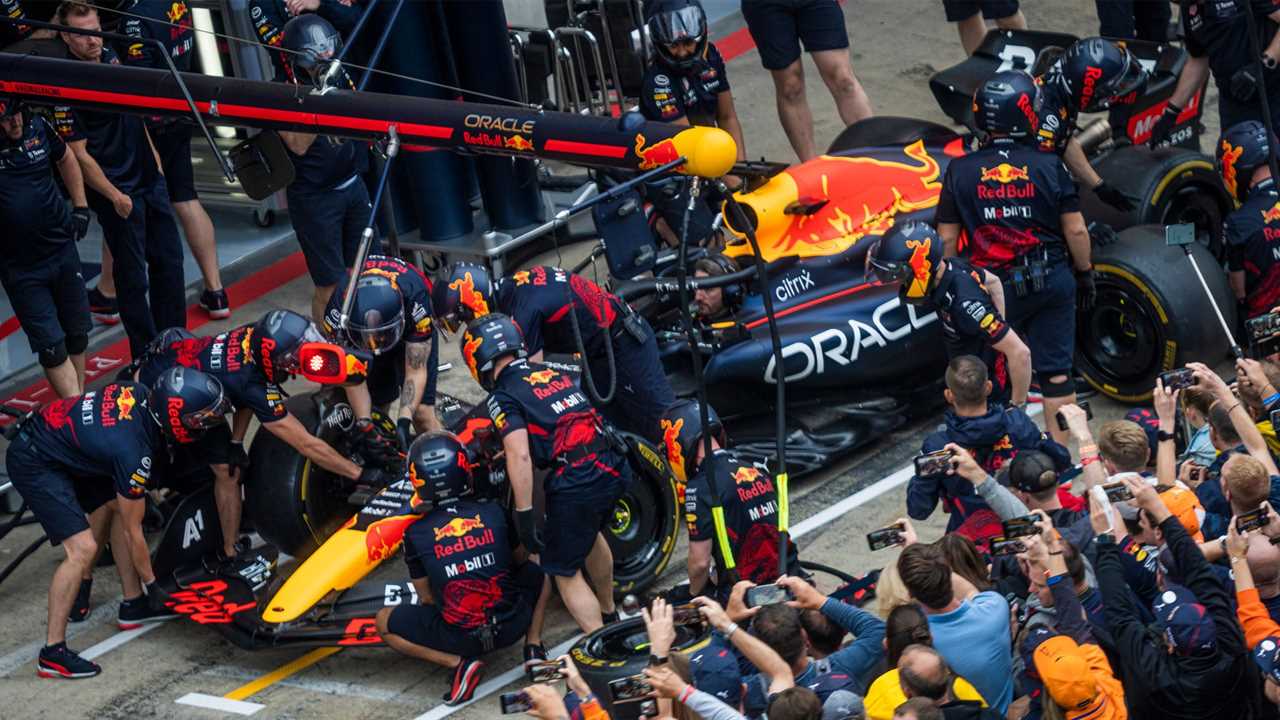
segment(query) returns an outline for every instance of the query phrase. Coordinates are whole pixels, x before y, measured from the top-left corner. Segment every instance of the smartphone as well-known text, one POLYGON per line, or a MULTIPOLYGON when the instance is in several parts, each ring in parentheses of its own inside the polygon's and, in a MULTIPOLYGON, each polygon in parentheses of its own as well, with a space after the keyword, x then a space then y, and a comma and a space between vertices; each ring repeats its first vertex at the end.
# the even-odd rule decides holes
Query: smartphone
POLYGON ((501 714, 507 715, 520 713, 524 713, 532 709, 532 704, 528 695, 521 691, 500 694, 500 702, 501 714))
POLYGON ((924 478, 936 477, 947 474, 950 469, 953 455, 952 450, 944 449, 921 455, 914 458, 915 473, 917 477, 924 478))
POLYGON ((1280 432, 1280 424, 1277 424, 1280 419, 1280 409, 1270 411, 1269 415, 1269 419, 1272 424, 1272 428, 1276 430, 1276 432, 1280 432))
POLYGON ((1159 378, 1165 389, 1169 391, 1182 389, 1196 385, 1198 381, 1195 377, 1193 370, 1185 367, 1160 373, 1159 378))
POLYGON ((899 524, 890 526, 873 531, 867 534, 867 540, 870 551, 876 551, 903 544, 902 532, 904 528, 899 524))
MULTIPOLYGON (((1090 405, 1088 401, 1080 401, 1076 403, 1085 413, 1087 420, 1092 420, 1093 417, 1090 405)), ((1063 414, 1060 411, 1056 414, 1056 418, 1059 429, 1065 433, 1068 429, 1068 424, 1063 414)))
POLYGON ((996 537, 991 539, 990 548, 992 556, 1004 556, 1013 555, 1026 552, 1025 544, 1021 540, 1002 537, 996 537))
POLYGON ((1188 481, 1194 485, 1192 486, 1197 486, 1204 481, 1206 468, 1193 464, 1188 472, 1188 481))
POLYGON ((642 702, 651 698, 647 697, 653 692, 651 685, 643 675, 635 675, 612 680, 608 684, 613 704, 642 702))
POLYGON ((1270 520, 1268 511, 1266 507, 1261 507, 1237 516, 1237 528, 1238 532, 1243 533, 1261 528, 1269 524, 1270 520))
POLYGON ((673 624, 679 626, 697 625, 703 623, 704 619, 698 606, 694 604, 685 604, 672 607, 673 619, 673 624))
POLYGON ((1280 314, 1273 313, 1266 314, 1246 321, 1246 327, 1249 339, 1250 356, 1257 359, 1269 356, 1280 350, 1280 314))
POLYGON ((1180 246, 1193 244, 1196 240, 1195 225, 1186 224, 1169 225, 1165 227, 1166 244, 1170 246, 1180 246))
POLYGON ((547 683, 562 680, 566 678, 565 666, 562 660, 547 660, 530 664, 527 668, 527 674, 530 681, 534 683, 547 683))
POLYGON ((660 714, 655 699, 648 699, 639 704, 639 713, 640 717, 656 717, 660 714))
POLYGON ((1102 485, 1103 490, 1106 494, 1107 499, 1112 503, 1130 500, 1134 497, 1131 490, 1123 481, 1109 482, 1102 485))
POLYGON ((745 602, 748 607, 758 607, 781 603, 795 598, 789 589, 775 584, 760 585, 747 589, 745 596, 745 602))
POLYGON ((1037 523, 1039 519, 1037 515, 1027 515, 1002 522, 1003 537, 1011 540, 1017 538, 1037 535, 1041 532, 1037 523))

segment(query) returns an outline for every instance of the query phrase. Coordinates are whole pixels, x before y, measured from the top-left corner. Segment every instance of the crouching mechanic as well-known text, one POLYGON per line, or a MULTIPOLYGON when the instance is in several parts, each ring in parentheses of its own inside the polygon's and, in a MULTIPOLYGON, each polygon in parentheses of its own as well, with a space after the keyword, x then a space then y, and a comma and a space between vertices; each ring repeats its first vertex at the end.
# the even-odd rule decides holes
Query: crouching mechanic
POLYGON ((868 272, 885 284, 900 283, 899 296, 903 303, 924 306, 937 311, 943 325, 946 349, 949 361, 966 354, 981 357, 986 364, 993 388, 990 400, 1020 406, 1025 405, 1031 377, 1031 353, 1019 336, 1004 320, 1004 297, 1002 283, 994 274, 974 267, 962 258, 944 258, 944 241, 931 226, 922 222, 910 222, 893 229, 874 245, 867 255, 868 272))
MULTIPOLYGON (((731 451, 721 449, 726 440, 723 427, 713 408, 707 407, 713 457, 706 457, 699 403, 691 400, 679 400, 668 409, 661 422, 668 465, 679 479, 687 482, 685 490, 685 510, 690 542, 688 557, 689 592, 693 595, 709 594, 725 603, 734 584, 741 578, 759 585, 773 583, 779 576, 778 494, 775 485, 766 468, 741 459, 731 451), (726 544, 715 541, 718 534, 714 517, 717 508, 721 508, 726 544), (713 556, 716 567, 715 581, 711 581, 710 574, 713 556)), ((795 546, 788 540, 786 573, 803 575, 795 546)))
POLYGON ((431 284, 417 268, 398 258, 380 255, 369 255, 357 281, 349 319, 345 327, 339 327, 347 280, 342 281, 329 299, 323 322, 323 332, 338 343, 374 354, 365 382, 346 388, 347 399, 355 413, 357 437, 376 455, 381 453, 382 436, 374 430, 371 418, 373 407, 385 408, 398 397, 399 407, 396 425, 402 447, 407 448, 416 428, 420 431, 443 430, 434 408, 437 377, 438 340, 433 331, 431 284))
POLYGON ((299 369, 299 350, 304 343, 322 339, 310 320, 290 310, 271 310, 255 324, 239 326, 213 337, 196 338, 180 328, 168 329, 152 342, 138 363, 135 379, 148 384, 171 367, 185 367, 200 370, 218 379, 235 414, 231 428, 221 426, 198 437, 182 438, 175 449, 175 463, 209 465, 215 476, 214 492, 223 539, 222 560, 235 558, 242 506, 240 482, 249 460, 242 444, 252 418, 256 417, 264 429, 319 466, 332 473, 380 488, 380 469, 363 469, 315 436, 288 410, 280 384, 299 369))
POLYGON ((462 355, 474 378, 489 394, 486 400, 489 415, 502 438, 508 476, 514 497, 514 519, 520 540, 529 553, 539 554, 543 570, 553 577, 567 609, 585 633, 603 626, 605 616, 614 616, 612 552, 602 532, 612 519, 615 506, 631 480, 629 467, 610 426, 590 404, 572 378, 548 366, 529 361, 518 328, 508 316, 491 313, 472 322, 462 336, 462 355), (538 531, 533 502, 533 468, 549 471, 544 479, 547 539, 544 547, 538 531), (584 566, 595 585, 594 592, 583 575, 584 566))
POLYGON ((112 383, 99 390, 50 403, 25 422, 7 451, 6 467, 13 484, 54 545, 62 544, 66 556, 54 573, 49 592, 46 644, 39 652, 37 675, 49 678, 84 678, 98 675, 102 668, 66 647, 66 627, 78 585, 88 570, 110 527, 110 545, 125 596, 118 613, 122 629, 172 616, 157 585, 141 523, 146 509, 145 492, 154 486, 153 466, 179 440, 224 422, 228 407, 219 382, 209 374, 177 367, 160 375, 150 392, 144 384, 128 381, 112 383))
MULTIPOLYGON (((482 265, 457 262, 434 288, 433 301, 437 319, 451 332, 489 312, 508 314, 524 334, 524 342, 532 362, 541 363, 544 351, 569 355, 582 352, 593 386, 603 397, 598 398, 588 389, 592 401, 605 400, 596 406, 613 425, 657 441, 659 420, 675 397, 662 366, 654 333, 646 320, 621 300, 580 275, 556 267, 540 266, 517 272, 494 283, 482 265)), ((581 384, 587 386, 585 373, 581 384)))
POLYGON ((517 539, 508 527, 504 508, 500 504, 469 499, 474 489, 472 472, 465 448, 454 435, 441 431, 419 436, 409 448, 406 468, 415 490, 414 504, 427 513, 408 528, 404 535, 405 561, 421 604, 403 604, 379 610, 376 619, 378 631, 392 649, 411 657, 454 669, 452 685, 444 700, 450 706, 470 700, 484 668, 480 655, 511 645, 524 634, 527 648, 536 648, 540 655, 543 613, 549 590, 541 569, 527 559, 527 552, 514 553, 517 539))

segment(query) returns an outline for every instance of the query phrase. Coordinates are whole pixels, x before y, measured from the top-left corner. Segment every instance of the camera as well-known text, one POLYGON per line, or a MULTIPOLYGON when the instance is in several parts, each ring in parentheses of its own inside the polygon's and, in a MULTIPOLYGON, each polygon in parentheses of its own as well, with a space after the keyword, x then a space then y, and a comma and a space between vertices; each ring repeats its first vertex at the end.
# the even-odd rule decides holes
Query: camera
POLYGON ((1162 372, 1159 376, 1160 381, 1163 385, 1165 390, 1170 392, 1182 389, 1196 385, 1197 381, 1192 370, 1188 368, 1181 368, 1162 372))
POLYGON ((1004 537, 996 537, 991 539, 990 548, 992 556, 1008 556, 1026 552, 1026 546, 1020 539, 1011 539, 1004 537))
POLYGON ((902 544, 903 542, 902 534, 903 528, 901 524, 897 524, 872 531, 866 535, 870 551, 875 551, 902 544))
POLYGON ((1269 524, 1270 521, 1268 509, 1264 506, 1237 516, 1237 532, 1244 533, 1253 530, 1259 529, 1269 524))
POLYGON ((748 607, 758 607, 781 603, 795 598, 790 590, 777 584, 767 584, 748 588, 745 594, 745 602, 748 607))
POLYGON ((650 698, 647 697, 653 692, 652 687, 643 675, 634 675, 609 681, 608 685, 613 704, 641 702, 650 698))
POLYGON ((916 476, 922 478, 936 477, 947 474, 950 470, 953 454, 951 450, 946 449, 920 455, 913 459, 916 476))
POLYGON ((1254 358, 1262 358, 1280 352, 1280 314, 1274 313, 1269 313, 1246 321, 1246 328, 1248 336, 1249 355, 1254 358))
POLYGON ((501 694, 499 698, 501 711, 501 714, 507 715, 527 712, 533 707, 528 694, 522 691, 510 692, 501 694))
POLYGON ((1002 523, 1004 538, 1010 540, 1017 538, 1039 535, 1041 530, 1037 524, 1039 517, 1035 515, 1028 515, 1007 520, 1002 523))
POLYGON ((530 681, 534 683, 545 683, 562 680, 566 678, 565 666, 562 660, 547 660, 530 664, 527 668, 527 674, 530 681))
POLYGON ((1118 481, 1104 484, 1102 486, 1108 500, 1113 503, 1130 500, 1134 497, 1131 490, 1124 482, 1118 481))
MULTIPOLYGON (((1056 418, 1058 426, 1061 431, 1065 432, 1069 429, 1067 421, 1064 415, 1060 411, 1056 413, 1056 418)), ((1092 420, 1093 416, 1089 402, 1085 401, 1078 401, 1077 405, 1085 412, 1086 420, 1092 420)))

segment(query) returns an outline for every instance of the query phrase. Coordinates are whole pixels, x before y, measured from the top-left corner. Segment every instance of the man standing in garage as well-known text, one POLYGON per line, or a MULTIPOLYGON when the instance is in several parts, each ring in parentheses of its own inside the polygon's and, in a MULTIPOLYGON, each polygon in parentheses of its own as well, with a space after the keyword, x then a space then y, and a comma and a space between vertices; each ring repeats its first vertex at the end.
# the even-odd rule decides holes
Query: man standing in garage
POLYGON ((1227 129, 1222 134, 1216 154, 1218 167, 1226 189, 1241 206, 1226 218, 1224 227, 1230 283, 1236 298, 1244 304, 1246 318, 1253 318, 1267 313, 1280 303, 1280 260, 1276 259, 1275 250, 1280 247, 1280 202, 1268 162, 1274 147, 1274 138, 1269 139, 1267 130, 1260 121, 1249 120, 1227 129))

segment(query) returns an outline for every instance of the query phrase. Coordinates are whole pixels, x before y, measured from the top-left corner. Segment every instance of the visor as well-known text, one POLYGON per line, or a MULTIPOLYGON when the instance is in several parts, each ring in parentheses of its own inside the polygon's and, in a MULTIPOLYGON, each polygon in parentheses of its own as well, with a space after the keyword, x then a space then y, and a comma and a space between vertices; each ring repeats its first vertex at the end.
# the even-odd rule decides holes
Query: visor
POLYGON ((317 28, 309 33, 300 51, 292 56, 293 63, 297 66, 310 71, 335 56, 338 50, 339 38, 338 34, 326 35, 317 28))
POLYGON ((868 272, 875 278, 884 284, 899 283, 905 283, 914 278, 914 272, 908 263, 904 262, 883 261, 869 258, 867 265, 868 272))
POLYGON ((657 41, 665 45, 669 45, 684 41, 699 42, 705 33, 705 17, 697 6, 687 6, 681 9, 662 13, 654 17, 652 21, 654 28, 658 34, 657 41))
POLYGON ((404 315, 402 311, 393 317, 379 323, 367 326, 357 326, 352 324, 347 327, 345 332, 348 340, 353 347, 369 350, 376 355, 390 350, 397 344, 403 335, 404 323, 404 315))
POLYGON ((274 372, 284 374, 297 374, 301 368, 301 348, 307 343, 324 343, 325 339, 312 322, 308 327, 301 338, 289 352, 283 353, 273 360, 274 372))
POLYGON ((1119 102, 1127 96, 1140 88, 1146 83, 1148 75, 1139 62, 1130 54, 1126 53, 1126 61, 1124 70, 1096 95, 1088 108, 1082 108, 1086 112, 1104 110, 1119 102))
POLYGON ((186 428, 194 430, 204 430, 226 423, 225 415, 231 411, 231 405, 223 392, 209 408, 182 415, 182 423, 186 428))

